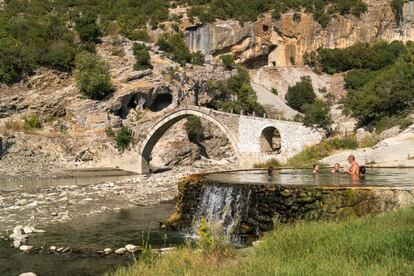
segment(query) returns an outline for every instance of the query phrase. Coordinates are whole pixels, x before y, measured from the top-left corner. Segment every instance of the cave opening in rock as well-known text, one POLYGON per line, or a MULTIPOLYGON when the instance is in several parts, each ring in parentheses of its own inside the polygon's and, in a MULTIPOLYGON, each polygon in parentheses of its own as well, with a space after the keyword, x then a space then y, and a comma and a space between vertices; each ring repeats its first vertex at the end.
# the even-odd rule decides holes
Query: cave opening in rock
POLYGON ((173 98, 171 94, 158 94, 153 101, 149 108, 151 111, 156 112, 160 111, 172 104, 173 98))
POLYGON ((269 30, 269 26, 264 24, 263 27, 263 31, 266 32, 269 30))

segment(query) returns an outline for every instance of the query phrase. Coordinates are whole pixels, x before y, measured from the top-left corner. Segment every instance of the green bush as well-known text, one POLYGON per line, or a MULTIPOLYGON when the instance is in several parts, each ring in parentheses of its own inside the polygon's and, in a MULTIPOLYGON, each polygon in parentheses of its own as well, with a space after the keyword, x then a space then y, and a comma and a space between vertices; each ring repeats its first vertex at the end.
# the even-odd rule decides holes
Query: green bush
POLYGON ((13 38, 9 37, 0 38, 0 83, 11 83, 19 81, 24 75, 31 73, 35 66, 34 58, 29 50, 19 41, 13 38))
POLYGON ((161 36, 158 40, 157 44, 161 50, 166 52, 170 58, 179 63, 183 66, 187 63, 190 63, 192 60, 192 56, 190 51, 187 46, 181 33, 175 33, 173 34, 165 34, 161 36))
POLYGON ((211 107, 224 110, 229 112, 232 111, 239 114, 242 111, 250 114, 254 112, 256 115, 263 116, 266 112, 263 106, 260 105, 257 101, 257 96, 250 84, 250 78, 246 69, 240 65, 237 68, 237 74, 232 76, 225 82, 220 81, 216 82, 213 81, 208 83, 207 89, 215 92, 215 98, 211 107))
POLYGON ((303 112, 303 106, 306 104, 312 104, 315 100, 316 96, 313 89, 311 79, 307 76, 302 76, 300 82, 298 82, 293 86, 289 87, 285 97, 288 105, 292 108, 300 112, 303 112))
POLYGON ((235 63, 232 55, 228 54, 221 56, 221 59, 224 66, 227 70, 231 70, 235 68, 235 63))
POLYGON ((330 108, 328 104, 320 100, 316 100, 313 104, 305 104, 302 108, 304 112, 304 117, 303 122, 305 126, 311 127, 315 126, 324 129, 328 135, 331 131, 331 127, 332 121, 330 113, 330 108))
POLYGON ((204 132, 202 124, 200 118, 196 116, 192 116, 186 119, 185 128, 187 135, 190 141, 194 143, 198 143, 202 140, 204 136, 204 132))
POLYGON ((63 41, 55 41, 50 45, 46 54, 42 58, 42 62, 45 66, 62 71, 71 72, 74 66, 76 53, 76 49, 69 42, 63 41))
POLYGON ((26 116, 24 119, 25 123, 25 127, 27 130, 38 129, 42 128, 42 125, 40 120, 38 116, 39 115, 33 114, 32 115, 26 116))
POLYGON ((200 51, 198 51, 191 54, 191 63, 195 65, 203 65, 205 61, 205 57, 203 53, 200 51))
POLYGON ((414 94, 411 92, 414 91, 414 64, 408 63, 398 63, 381 71, 356 91, 349 91, 346 98, 345 107, 358 121, 358 126, 367 126, 374 127, 380 121, 390 117, 401 117, 406 116, 413 111, 414 99, 414 94))
POLYGON ((355 149, 359 146, 354 136, 349 136, 342 138, 332 138, 321 142, 320 144, 312 146, 306 148, 301 152, 291 158, 287 161, 287 165, 291 167, 309 167, 313 164, 326 157, 332 154, 334 150, 355 149))
POLYGON ((134 70, 139 70, 150 69, 152 68, 150 54, 147 47, 144 44, 134 43, 132 48, 136 61, 134 65, 134 70))
POLYGON ((75 63, 75 68, 73 72, 77 82, 79 89, 86 95, 92 99, 101 99, 113 91, 113 87, 111 83, 111 80, 109 72, 109 67, 105 61, 95 54, 87 52, 83 52, 77 55, 75 63))
POLYGON ((102 32, 100 28, 96 22, 96 16, 90 13, 86 13, 75 20, 75 28, 78 33, 81 40, 85 42, 98 42, 100 37, 102 34, 102 32))
POLYGON ((125 126, 124 126, 116 132, 115 139, 117 147, 121 152, 125 151, 130 145, 133 141, 134 140, 133 138, 134 134, 132 130, 125 126))
POLYGON ((383 68, 388 65, 393 64, 400 56, 406 52, 406 48, 402 42, 396 41, 389 43, 380 41, 371 45, 367 43, 359 43, 344 49, 328 49, 322 48, 316 51, 318 53, 311 54, 307 54, 306 58, 308 61, 310 56, 314 59, 310 62, 308 64, 315 66, 316 63, 321 66, 322 71, 331 74, 342 72, 354 69, 359 69, 378 70, 383 68))

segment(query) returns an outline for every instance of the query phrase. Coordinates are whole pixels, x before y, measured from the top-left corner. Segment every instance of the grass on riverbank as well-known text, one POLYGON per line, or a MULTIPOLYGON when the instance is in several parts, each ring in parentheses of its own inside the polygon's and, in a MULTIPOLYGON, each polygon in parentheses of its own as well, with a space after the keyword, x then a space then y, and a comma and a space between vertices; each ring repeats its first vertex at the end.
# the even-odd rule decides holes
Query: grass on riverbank
POLYGON ((170 254, 156 259, 151 262, 139 262, 128 268, 121 268, 114 275, 119 276, 142 275, 274 275, 279 274, 290 275, 411 275, 414 270, 414 208, 407 208, 394 212, 390 212, 371 217, 355 218, 338 222, 304 222, 293 225, 282 225, 276 230, 268 234, 258 246, 250 250, 243 250, 233 255, 228 255, 215 251, 205 253, 196 251, 192 248, 181 248, 170 254))
POLYGON ((305 167, 312 166, 312 164, 316 163, 320 160, 332 154, 337 150, 356 149, 358 146, 355 136, 346 136, 348 137, 337 138, 337 137, 329 139, 323 141, 319 144, 307 147, 301 152, 297 154, 288 160, 286 165, 290 167, 305 167))

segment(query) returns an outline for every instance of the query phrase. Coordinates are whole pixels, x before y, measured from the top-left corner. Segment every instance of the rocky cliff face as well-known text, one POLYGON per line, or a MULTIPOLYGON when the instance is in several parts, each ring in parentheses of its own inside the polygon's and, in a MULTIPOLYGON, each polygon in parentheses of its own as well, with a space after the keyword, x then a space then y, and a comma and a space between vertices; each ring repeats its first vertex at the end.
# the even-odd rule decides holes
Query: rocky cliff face
POLYGON ((403 16, 401 22, 396 22, 392 8, 388 0, 366 0, 368 11, 359 18, 354 16, 343 16, 337 15, 332 18, 326 29, 322 28, 313 18, 312 14, 300 13, 300 20, 294 20, 293 12, 285 14, 277 21, 273 21, 270 15, 266 15, 254 23, 246 23, 243 27, 234 21, 227 21, 204 25, 195 26, 188 28, 185 33, 188 45, 194 50, 199 50, 216 56, 225 53, 232 53, 239 62, 244 62, 252 66, 267 64, 275 66, 290 66, 293 60, 296 64, 303 64, 302 56, 307 52, 313 51, 321 47, 330 48, 344 48, 359 42, 371 42, 377 40, 384 40, 388 41, 397 40, 407 41, 414 40, 414 28, 413 1, 408 1, 403 8, 403 16))

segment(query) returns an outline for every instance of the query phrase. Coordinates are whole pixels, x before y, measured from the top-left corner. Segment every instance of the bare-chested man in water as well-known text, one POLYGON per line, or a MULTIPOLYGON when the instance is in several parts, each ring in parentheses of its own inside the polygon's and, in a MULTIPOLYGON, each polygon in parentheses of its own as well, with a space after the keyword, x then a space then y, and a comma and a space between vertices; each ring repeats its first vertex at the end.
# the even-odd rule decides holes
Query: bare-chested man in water
POLYGON ((355 157, 354 155, 350 155, 348 158, 348 160, 351 165, 349 169, 343 169, 343 173, 346 173, 351 175, 352 176, 359 176, 360 174, 360 168, 359 164, 355 161, 355 157))

